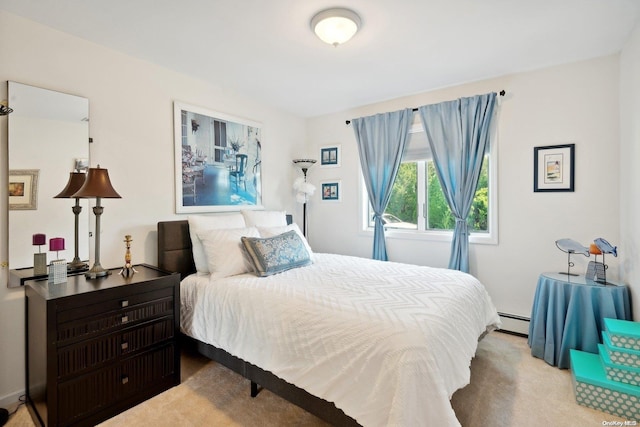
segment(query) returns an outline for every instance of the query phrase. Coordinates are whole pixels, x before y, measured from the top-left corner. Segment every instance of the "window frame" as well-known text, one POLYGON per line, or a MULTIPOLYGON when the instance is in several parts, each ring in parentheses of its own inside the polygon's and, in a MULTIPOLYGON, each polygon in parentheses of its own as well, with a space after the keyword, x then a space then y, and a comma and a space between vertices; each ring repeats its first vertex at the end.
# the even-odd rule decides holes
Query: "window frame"
MULTIPOLYGON (((489 162, 488 172, 489 176, 489 195, 488 232, 470 232, 469 243, 494 245, 498 244, 498 156, 498 140, 496 131, 492 131, 491 146, 488 154, 489 162)), ((446 242, 451 242, 453 238, 453 230, 434 230, 426 229, 423 212, 426 201, 426 192, 421 195, 418 191, 418 230, 394 229, 385 229, 385 237, 392 239, 401 239, 446 242), (419 229, 422 221, 423 229, 419 229)), ((373 236, 373 227, 369 225, 369 201, 362 172, 360 169, 360 183, 359 187, 360 197, 361 229, 360 235, 373 236)), ((421 123, 414 123, 411 128, 410 133, 425 132, 421 123)), ((424 177, 425 171, 418 165, 418 180, 424 177)))

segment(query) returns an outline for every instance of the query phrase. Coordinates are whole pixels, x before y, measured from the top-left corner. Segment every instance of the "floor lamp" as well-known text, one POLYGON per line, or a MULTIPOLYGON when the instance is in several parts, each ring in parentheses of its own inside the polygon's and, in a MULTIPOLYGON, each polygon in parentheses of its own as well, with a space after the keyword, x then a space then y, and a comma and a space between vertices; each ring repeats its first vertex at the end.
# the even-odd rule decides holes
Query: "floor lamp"
MULTIPOLYGON (((72 208, 75 217, 74 230, 74 258, 72 262, 68 264, 67 269, 70 271, 76 271, 88 268, 88 264, 79 259, 79 215, 82 210, 82 208, 79 203, 79 197, 75 197, 75 204, 72 208)), ((57 195, 53 198, 73 198, 74 194, 82 187, 85 181, 86 174, 82 172, 70 172, 69 180, 65 188, 57 195)))
POLYGON ((317 161, 313 159, 294 159, 293 162, 295 166, 302 170, 303 174, 303 181, 295 180, 294 187, 297 191, 296 201, 303 204, 303 227, 302 231, 304 236, 307 237, 307 219, 306 204, 309 196, 311 196, 315 190, 315 186, 306 182, 308 169, 312 167, 317 161))
POLYGON ((101 169, 99 164, 97 168, 90 168, 83 186, 71 197, 80 198, 96 198, 96 205, 92 208, 96 218, 95 235, 95 262, 91 269, 85 273, 86 278, 93 279, 108 275, 109 271, 103 268, 100 264, 100 219, 104 209, 101 205, 101 198, 122 198, 112 186, 109 177, 107 169, 101 169))

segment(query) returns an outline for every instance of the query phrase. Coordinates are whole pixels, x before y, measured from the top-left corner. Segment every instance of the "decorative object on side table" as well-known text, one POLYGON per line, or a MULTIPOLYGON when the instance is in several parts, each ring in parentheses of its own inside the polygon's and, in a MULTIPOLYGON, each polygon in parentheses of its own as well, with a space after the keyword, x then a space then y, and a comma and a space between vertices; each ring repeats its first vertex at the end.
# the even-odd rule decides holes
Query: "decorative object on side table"
POLYGON ((125 235, 125 239, 124 241, 126 245, 125 260, 125 264, 119 273, 120 274, 125 277, 129 277, 138 272, 133 266, 131 260, 131 255, 130 248, 132 240, 130 235, 125 235))
POLYGON ((596 282, 606 285, 607 283, 606 275, 606 271, 608 267, 605 262, 605 254, 609 253, 616 257, 617 257, 617 247, 613 246, 606 240, 602 238, 598 238, 593 241, 602 254, 603 259, 602 264, 603 265, 602 272, 602 277, 597 277, 596 282))
POLYGON ((82 187, 71 197, 80 198, 96 198, 96 206, 92 209, 96 218, 95 239, 95 259, 94 264, 90 270, 85 273, 86 278, 93 279, 108 275, 109 271, 103 268, 100 263, 100 219, 104 209, 101 204, 101 198, 122 198, 114 189, 110 181, 107 169, 102 169, 99 164, 96 168, 90 168, 88 172, 87 177, 82 187))
POLYGON ((67 281, 67 264, 65 259, 59 259, 59 251, 64 250, 65 248, 65 243, 64 238, 57 237, 55 238, 51 238, 49 242, 49 248, 51 252, 55 251, 57 259, 52 261, 49 268, 49 277, 48 279, 49 283, 56 284, 63 283, 67 281))
POLYGON ((294 159, 293 161, 294 165, 302 170, 303 174, 303 179, 297 178, 294 183, 294 188, 297 192, 295 200, 303 205, 303 227, 302 231, 304 236, 307 237, 307 228, 306 224, 307 220, 306 205, 309 196, 313 195, 315 190, 315 186, 307 182, 307 171, 316 163, 316 159, 294 159))
POLYGON ((590 254, 589 248, 582 245, 576 241, 568 238, 560 239, 555 242, 557 247, 562 251, 567 253, 568 260, 567 263, 567 272, 560 272, 560 274, 565 274, 568 276, 578 276, 578 274, 572 273, 571 274, 570 269, 575 265, 571 260, 571 254, 576 253, 584 255, 589 258, 590 254))
POLYGON ((32 236, 32 244, 39 247, 39 252, 34 254, 34 268, 33 275, 47 275, 47 260, 46 253, 41 253, 41 246, 46 243, 46 235, 41 233, 37 233, 32 236))
POLYGON ((588 280, 594 280, 597 282, 602 280, 606 281, 605 265, 601 262, 597 262, 597 256, 603 254, 595 243, 591 243, 589 248, 590 254, 594 255, 595 260, 588 263, 587 269, 585 275, 588 280))
POLYGON ((82 209, 79 202, 79 197, 73 197, 76 192, 82 187, 85 181, 86 174, 82 172, 71 172, 66 187, 57 195, 53 198, 75 198, 75 204, 72 208, 75 217, 74 226, 74 257, 73 261, 69 263, 67 267, 69 271, 77 271, 87 269, 88 265, 79 259, 79 214, 81 213, 82 209))

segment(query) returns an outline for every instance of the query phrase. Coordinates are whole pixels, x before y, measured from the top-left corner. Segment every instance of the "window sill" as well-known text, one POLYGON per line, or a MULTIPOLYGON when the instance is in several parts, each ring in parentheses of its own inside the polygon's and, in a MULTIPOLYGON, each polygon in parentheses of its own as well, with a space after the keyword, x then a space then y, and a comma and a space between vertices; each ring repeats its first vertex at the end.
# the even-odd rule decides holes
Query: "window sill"
MULTIPOLYGON (((396 239, 417 240, 437 242, 451 242, 453 233, 449 231, 425 231, 411 230, 385 229, 385 237, 389 239, 396 239)), ((470 235, 469 244, 498 245, 498 237, 490 234, 475 234, 470 235)), ((361 230, 360 235, 370 237, 372 238, 374 233, 372 228, 361 230)))

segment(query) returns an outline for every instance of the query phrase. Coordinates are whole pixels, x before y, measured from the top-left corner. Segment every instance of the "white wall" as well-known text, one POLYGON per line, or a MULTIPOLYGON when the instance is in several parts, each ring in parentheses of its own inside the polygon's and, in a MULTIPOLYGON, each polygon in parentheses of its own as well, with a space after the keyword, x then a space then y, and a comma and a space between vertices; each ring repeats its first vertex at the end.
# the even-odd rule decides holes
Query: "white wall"
MULTIPOLYGON (((305 120, 241 97, 227 90, 116 52, 7 13, 0 11, 0 51, 2 55, 0 73, 0 99, 7 99, 6 81, 10 80, 89 98, 90 118, 90 136, 95 140, 91 147, 91 165, 108 168, 112 183, 123 199, 103 199, 104 213, 102 219, 101 262, 104 267, 119 266, 124 262, 124 234, 132 234, 132 261, 155 264, 157 260, 155 230, 157 221, 177 218, 174 213, 173 100, 179 101, 263 123, 263 141, 263 202, 266 208, 292 211, 296 209, 291 186, 295 173, 290 160, 304 152, 305 120)), ((0 271, 0 406, 15 401, 24 390, 24 298, 22 289, 6 289, 8 269, 4 266, 0 271)), ((7 228, 7 119, 0 116, 0 228, 0 236, 6 236, 7 228)), ((6 238, 0 238, 0 261, 8 260, 6 238)), ((67 177, 61 177, 60 189, 67 177)))
POLYGON ((638 164, 640 160, 640 24, 638 24, 626 44, 621 54, 620 104, 621 115, 620 119, 621 129, 620 160, 620 186, 621 192, 620 209, 621 239, 621 276, 630 286, 632 293, 632 302, 635 321, 640 318, 640 171, 638 164))
MULTIPOLYGON (((124 254, 123 235, 133 235, 133 262, 156 263, 155 222, 178 217, 174 214, 173 141, 173 100, 177 100, 263 123, 264 206, 293 212, 300 223, 301 207, 293 202, 291 158, 319 155, 319 146, 342 144, 342 167, 325 169, 315 165, 308 177, 317 187, 322 180, 342 179, 344 197, 340 203, 321 203, 317 192, 309 203, 309 240, 315 251, 371 256, 372 234, 359 231, 360 171, 353 130, 344 123, 346 119, 493 91, 507 90, 499 112, 499 245, 471 245, 472 272, 484 282, 500 311, 528 317, 538 274, 543 271, 565 270, 565 256, 555 248, 554 240, 567 236, 586 243, 599 236, 621 246, 619 259, 607 259, 613 276, 620 270, 625 281, 638 283, 640 230, 637 221, 640 208, 636 197, 620 197, 619 186, 625 195, 638 195, 639 172, 634 167, 638 158, 640 39, 637 29, 623 54, 620 68, 617 55, 418 94, 305 121, 245 99, 227 90, 147 63, 0 11, 0 83, 10 80, 87 97, 90 103, 90 135, 94 140, 91 164, 108 168, 114 186, 124 199, 104 201, 101 261, 104 266, 120 266, 124 254), (576 143, 576 192, 547 194, 532 192, 533 146, 576 143), (620 135, 619 107, 622 111, 622 131, 620 135)), ((0 333, 0 407, 14 401, 24 389, 24 359, 23 291, 4 288, 8 274, 4 267, 0 271, 0 333)), ((448 263, 449 243, 388 238, 390 259, 443 267, 448 263)), ((6 236, 7 119, 0 116, 0 236, 6 236)), ((0 238, 0 261, 7 260, 7 243, 0 238)), ((586 259, 576 259, 577 269, 586 267, 586 259)), ((6 99, 6 85, 0 86, 0 99, 6 99)))
MULTIPOLYGON (((342 145, 342 167, 332 169, 315 166, 310 171, 310 181, 317 185, 324 179, 342 179, 343 199, 341 203, 321 202, 317 193, 309 204, 310 242, 314 250, 367 256, 372 253, 372 234, 359 231, 360 171, 356 144, 352 128, 344 124, 347 119, 505 89, 507 94, 501 101, 498 118, 499 196, 499 245, 471 245, 470 254, 471 272, 486 285, 499 311, 529 317, 538 276, 543 271, 566 271, 566 255, 555 248, 555 239, 569 237, 586 244, 601 236, 615 244, 619 243, 619 121, 618 85, 619 79, 618 54, 607 57, 488 80, 406 97, 309 120, 307 132, 317 159, 320 146, 335 144, 342 145), (566 143, 576 143, 576 164, 575 193, 533 193, 533 147, 566 143)), ((440 267, 447 267, 450 243, 391 238, 387 239, 390 260, 440 267)), ((607 257, 611 279, 615 276, 619 259, 607 257)), ((587 257, 574 257, 578 272, 586 269, 587 257)))

